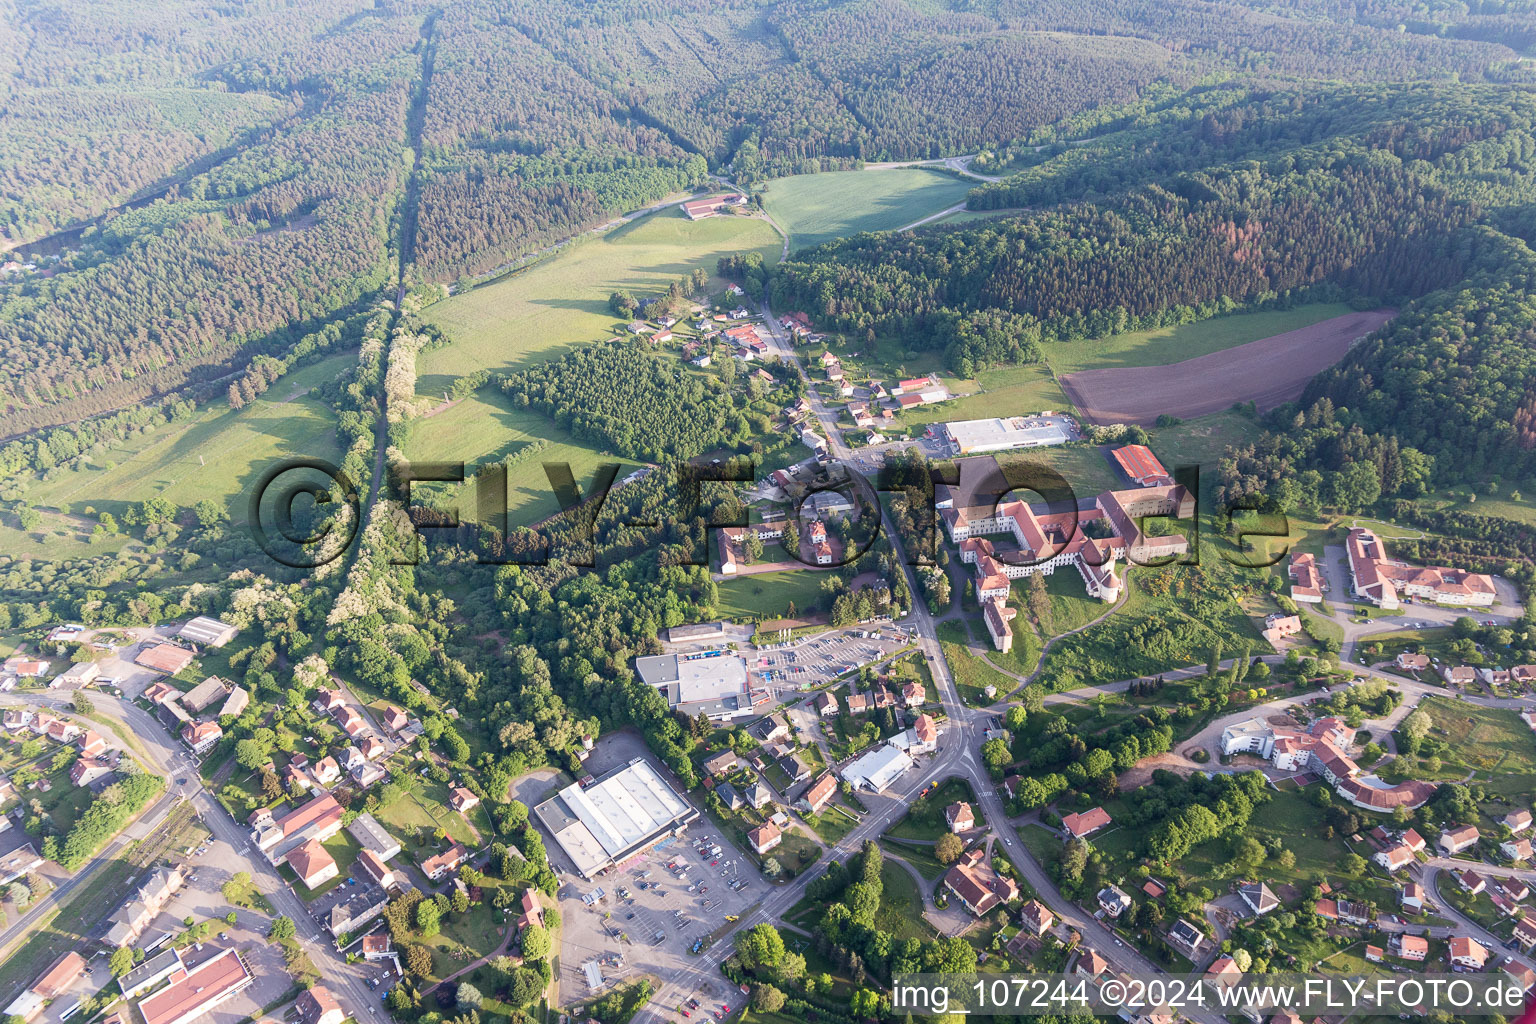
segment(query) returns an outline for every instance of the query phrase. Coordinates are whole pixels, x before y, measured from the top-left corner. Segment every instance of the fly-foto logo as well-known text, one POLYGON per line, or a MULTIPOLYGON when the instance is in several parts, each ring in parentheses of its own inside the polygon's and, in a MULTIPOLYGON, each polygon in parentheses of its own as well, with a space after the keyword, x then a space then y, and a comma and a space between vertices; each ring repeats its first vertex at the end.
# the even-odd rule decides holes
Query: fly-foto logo
MULTIPOLYGON (((1033 567, 1072 558, 1094 567, 1121 555, 1132 566, 1155 567, 1200 563, 1200 467, 1177 466, 1172 486, 1108 492, 1083 501, 1060 473, 1046 463, 1012 463, 1008 477, 967 491, 962 509, 954 506, 960 472, 952 465, 928 466, 925 473, 886 467, 874 482, 858 475, 807 482, 783 493, 779 518, 754 525, 743 512, 723 521, 717 513, 704 526, 704 538, 684 564, 709 565, 708 551, 722 529, 775 537, 788 532, 774 523, 798 524, 791 533, 804 541, 784 544, 783 560, 818 568, 852 565, 883 536, 893 535, 909 566, 936 565, 941 527, 957 542, 965 535, 1012 534, 1018 545, 989 551, 987 556, 1006 566, 1033 567), (903 512, 899 530, 882 494, 903 512)), ((532 528, 538 542, 513 547, 502 542, 514 528, 509 519, 507 464, 489 463, 471 470, 464 462, 414 462, 389 465, 381 496, 406 513, 394 518, 409 534, 389 559, 394 564, 417 564, 425 533, 469 529, 481 538, 476 557, 490 564, 546 565, 552 560, 593 567, 599 526, 613 520, 608 500, 619 487, 649 475, 644 469, 619 481, 619 463, 599 463, 584 491, 569 463, 541 463, 559 512, 560 529, 532 528), (421 483, 462 485, 473 479, 475 512, 472 519, 416 503, 421 483)), ((357 541, 365 511, 360 488, 342 469, 322 459, 293 458, 269 466, 252 489, 247 520, 254 540, 275 561, 294 568, 317 568, 344 556, 357 541)), ((1219 558, 1239 567, 1262 569, 1277 563, 1289 553, 1282 542, 1260 551, 1254 540, 1289 536, 1289 523, 1283 515, 1255 516, 1252 508, 1221 509, 1217 523, 1226 541, 1213 547, 1219 558)), ((736 459, 705 465, 686 463, 674 466, 667 520, 690 524, 702 514, 706 485, 754 486, 759 483, 750 460, 736 459)), ((634 518, 613 523, 631 528, 662 530, 662 519, 634 518)))

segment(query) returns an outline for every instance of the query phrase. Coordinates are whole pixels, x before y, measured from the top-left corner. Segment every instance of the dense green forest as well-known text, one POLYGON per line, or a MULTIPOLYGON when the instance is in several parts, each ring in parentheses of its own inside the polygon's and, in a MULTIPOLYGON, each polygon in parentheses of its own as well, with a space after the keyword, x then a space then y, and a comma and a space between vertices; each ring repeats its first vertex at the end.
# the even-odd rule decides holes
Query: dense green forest
MULTIPOLYGON (((1298 201, 1346 222, 1316 243, 1318 267, 1280 268, 1276 280, 1330 277, 1342 245, 1373 254, 1346 286, 1369 289, 1407 239, 1440 231, 1460 216, 1433 191, 1419 221, 1407 223, 1399 192, 1421 180, 1377 163, 1318 181, 1319 167, 1227 168, 1230 184, 1169 179, 1349 133, 1350 122, 1391 132, 1370 91, 1413 127, 1395 141, 1403 161, 1435 161, 1449 150, 1508 175, 1517 121, 1461 123, 1454 105, 1520 80, 1529 14, 1511 5, 1437 11, 1304 0, 1214 8, 1206 2, 1071 4, 992 0, 938 5, 886 0, 603 0, 471 0, 437 7, 408 0, 268 0, 209 8, 187 0, 124 11, 68 0, 42 7, 5 0, 0 6, 0 239, 33 267, 0 279, 0 436, 102 415, 147 401, 220 395, 261 356, 279 360, 304 335, 393 287, 403 255, 407 281, 448 282, 493 271, 628 211, 702 185, 711 172, 748 186, 776 175, 985 150, 978 166, 1024 174, 976 192, 976 207, 1117 197, 1102 209, 1061 212, 1087 240, 1122 246, 1119 217, 1130 232, 1206 201, 1206 187, 1241 206, 1249 175, 1261 175, 1259 211, 1304 238, 1312 231, 1298 201), (1361 83, 1353 94, 1297 86, 1264 101, 1255 90, 1311 79, 1361 83), (1463 83, 1383 91, 1379 82, 1446 83, 1463 83), (1067 145, 1103 134, 1138 143, 1067 145), (1425 123, 1463 134, 1422 139, 1425 123), (1442 104, 1408 109, 1415 90, 1442 104), (406 188, 411 157, 418 158, 419 187, 406 188), (1386 218, 1380 232, 1349 220, 1386 218)), ((1141 300, 1108 280, 1011 313, 1051 321, 1054 308, 1111 322, 1203 298, 1141 300)), ((937 329, 979 363, 1028 357, 1027 324, 960 312, 937 329)), ((1230 267, 1204 290, 1241 302, 1268 267, 1230 267)), ((1173 268, 1144 256, 1130 260, 1137 274, 1206 274, 1198 259, 1173 268)), ((1447 268, 1438 253, 1397 289, 1411 295, 1447 268)), ((1010 288, 1050 286, 1050 268, 1019 268, 1010 288)), ((1462 184, 1470 200, 1504 187, 1496 172, 1462 184)), ((946 298, 913 295, 897 303, 962 307, 946 298)), ((1242 213, 1206 208, 1212 230, 1242 213)))
MULTIPOLYGON (((883 340, 938 354, 959 374, 1038 359, 1043 345, 1318 299, 1398 303, 1401 313, 1221 464, 1221 497, 1294 507, 1365 508, 1467 477, 1531 481, 1536 440, 1533 173, 1536 95, 1519 63, 1536 20, 1516 3, 1430 8, 1379 0, 1025 2, 1021 0, 474 0, 446 5, 338 0, 141 6, 0 2, 0 237, 17 255, 0 288, 0 478, 61 470, 95 449, 191 418, 207 400, 241 408, 305 362, 356 350, 356 363, 315 391, 339 426, 343 468, 365 491, 411 430, 415 354, 427 332, 409 313, 446 283, 488 272, 708 179, 750 187, 776 175, 982 151, 973 208, 1019 210, 991 221, 839 240, 775 268, 728 257, 719 267, 833 330, 835 348, 883 340)), ((272 666, 318 665, 424 717, 424 742, 489 791, 533 765, 567 766, 582 732, 633 723, 686 782, 692 734, 631 671, 660 628, 719 615, 722 598, 706 567, 711 528, 742 514, 728 488, 705 486, 698 509, 679 506, 674 474, 682 461, 718 452, 766 462, 796 443, 779 416, 800 392, 787 373, 740 374, 730 359, 703 375, 633 343, 590 345, 500 380, 496 397, 547 417, 593 448, 657 464, 657 471, 614 489, 602 504, 504 535, 467 525, 440 533, 417 568, 388 499, 372 504, 357 550, 313 573, 274 567, 215 507, 181 508, 166 497, 136 503, 121 516, 85 508, 103 538, 128 532, 136 548, 53 565, 3 556, 0 626, 31 629, 57 619, 136 624, 207 611, 250 630, 229 665, 269 701, 302 704, 313 681, 272 666), (596 571, 541 555, 582 549, 596 571)), ((1532 559, 1529 531, 1455 518, 1424 551, 1466 561, 1532 559)), ((1129 624, 1148 663, 1192 657, 1222 636, 1206 623, 1150 609, 1129 624)), ((886 579, 870 602, 911 605, 889 548, 879 545, 827 575, 815 609, 835 613, 857 574, 886 579)), ((1051 685, 1110 674, 1127 650, 1120 627, 1094 631, 1048 668, 1051 685)), ((882 969, 923 962, 834 914, 831 941, 882 969)), ((1191 574, 1176 597, 1211 619, 1237 614, 1232 583, 1212 571, 1191 574)))
POLYGON ((801 309, 858 345, 870 336, 895 337, 909 350, 942 349, 953 372, 966 377, 990 365, 1038 360, 1041 345, 1186 322, 1230 311, 1326 298, 1399 306, 1401 314, 1314 381, 1298 404, 1274 411, 1266 435, 1222 462, 1220 496, 1224 501, 1266 501, 1288 508, 1364 508, 1384 497, 1412 497, 1444 484, 1497 477, 1523 487, 1536 475, 1536 348, 1531 303, 1536 97, 1527 86, 1346 85, 1325 89, 1226 82, 1135 105, 1080 145, 1042 144, 1013 175, 971 193, 979 206, 1034 206, 1029 213, 977 225, 853 237, 804 252, 772 271, 774 301, 801 309))

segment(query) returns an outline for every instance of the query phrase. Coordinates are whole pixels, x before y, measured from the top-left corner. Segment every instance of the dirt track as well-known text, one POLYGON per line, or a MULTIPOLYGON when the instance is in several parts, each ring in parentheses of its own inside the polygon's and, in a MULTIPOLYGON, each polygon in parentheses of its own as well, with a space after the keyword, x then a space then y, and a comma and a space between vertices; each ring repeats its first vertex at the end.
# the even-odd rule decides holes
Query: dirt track
POLYGON ((1351 342, 1379 328, 1396 314, 1396 309, 1380 309, 1339 316, 1302 328, 1176 363, 1161 366, 1088 370, 1061 376, 1060 383, 1067 397, 1089 422, 1152 424, 1163 413, 1186 419, 1227 409, 1237 402, 1254 401, 1262 412, 1299 396, 1309 379, 1342 358, 1351 342))

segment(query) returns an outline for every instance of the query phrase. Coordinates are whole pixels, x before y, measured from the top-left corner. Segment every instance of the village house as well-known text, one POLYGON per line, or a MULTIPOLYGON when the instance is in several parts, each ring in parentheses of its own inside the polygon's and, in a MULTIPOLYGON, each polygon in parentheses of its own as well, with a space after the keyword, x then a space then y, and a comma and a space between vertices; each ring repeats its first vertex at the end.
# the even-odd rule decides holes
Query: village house
POLYGON ((1301 619, 1296 615, 1287 615, 1276 613, 1268 616, 1265 622, 1265 628, 1262 633, 1264 639, 1272 645, 1276 645, 1281 641, 1301 634, 1303 630, 1301 619))
POLYGON ((1189 920, 1181 918, 1174 922, 1166 937, 1170 945, 1192 961, 1196 959, 1206 939, 1205 935, 1189 920))
POLYGON ((1031 900, 1022 907, 1020 915, 1021 929, 1037 937, 1042 936, 1051 928, 1055 920, 1054 914, 1042 903, 1038 900, 1031 900))
POLYGON ((1477 971, 1481 971, 1485 966, 1490 952, 1475 939, 1468 936, 1455 936, 1450 939, 1449 948, 1449 960, 1453 968, 1477 971))
POLYGON ((1288 576, 1292 583, 1290 593, 1292 599, 1298 603, 1316 604, 1322 602, 1326 584, 1317 566, 1315 557, 1309 553, 1297 551, 1291 554, 1288 567, 1288 576))
POLYGON ((1240 882, 1237 892, 1244 902, 1256 915, 1261 916, 1270 912, 1279 907, 1279 900, 1264 882, 1240 882))
POLYGON ((1448 664, 1441 666, 1440 673, 1444 681, 1449 685, 1459 687, 1465 687, 1470 685, 1476 680, 1477 674, 1473 667, 1465 665, 1452 666, 1448 664))
POLYGON ((1085 976, 1091 979, 1098 977, 1109 970, 1109 965, 1107 960, 1095 950, 1089 948, 1081 951, 1073 967, 1073 973, 1085 976))
POLYGON ((949 805, 946 809, 946 819, 950 832, 957 834, 971 830, 976 824, 974 813, 971 805, 967 802, 957 802, 949 805))
POLYGON ((339 872, 339 866, 332 856, 318 840, 310 839, 288 853, 287 864, 293 870, 300 881, 309 889, 313 889, 336 877, 339 872))
POLYGON ((428 878, 434 881, 440 880, 457 867, 468 857, 468 851, 462 844, 455 841, 449 848, 421 862, 421 868, 428 878))
POLYGON ((1110 918, 1117 918, 1131 906, 1132 902, 1128 894, 1115 885, 1112 884, 1098 891, 1097 900, 1100 907, 1110 918))
POLYGON ((1475 845, 1480 837, 1480 833, 1476 826, 1470 825, 1453 826, 1442 832, 1438 839, 1438 845, 1444 856, 1452 856, 1475 845))
POLYGON ((1522 948, 1528 948, 1536 944, 1536 921, 1528 917, 1524 917, 1517 920, 1514 925, 1513 934, 1514 941, 1518 943, 1522 948))
POLYGON ((215 722, 189 723, 181 729, 181 738, 190 747, 194 754, 202 756, 212 749, 223 737, 223 731, 216 721, 215 722))
POLYGON ((997 906, 1019 899, 1018 885, 1010 878, 999 874, 990 864, 983 849, 977 848, 962 855, 944 876, 943 887, 975 916, 983 917, 997 906))
POLYGON ((1071 838, 1082 838, 1110 824, 1112 820, 1109 814, 1100 806, 1085 812, 1068 814, 1062 818, 1062 827, 1071 838))
POLYGON ((811 787, 801 794, 797 806, 814 814, 819 814, 837 793, 837 781, 831 772, 827 772, 811 784, 811 787))
POLYGON ((754 852, 761 856, 766 854, 782 843, 782 834, 779 828, 770 821, 748 832, 747 838, 754 852))

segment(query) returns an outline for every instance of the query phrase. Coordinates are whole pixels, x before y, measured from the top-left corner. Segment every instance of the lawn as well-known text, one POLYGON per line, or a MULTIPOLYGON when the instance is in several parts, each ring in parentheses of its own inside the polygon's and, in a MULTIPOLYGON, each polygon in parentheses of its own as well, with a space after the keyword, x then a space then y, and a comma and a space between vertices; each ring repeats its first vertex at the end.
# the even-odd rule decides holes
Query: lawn
POLYGON ((912 844, 893 839, 888 835, 881 838, 879 842, 886 852, 899 857, 911 864, 926 880, 935 881, 949 869, 935 858, 931 846, 912 844))
POLYGON ((420 941, 433 949, 434 972, 441 971, 445 976, 461 969, 467 961, 454 956, 453 952, 461 947, 471 950, 470 960, 489 954, 499 946, 503 933, 503 913, 495 909, 491 903, 494 890, 492 882, 485 887, 482 902, 471 906, 467 912, 460 914, 451 912, 443 916, 441 932, 436 936, 420 941))
POLYGON ((1040 684, 1048 691, 1073 688, 1085 683, 1157 674, 1172 665, 1199 663, 1205 659, 1215 639, 1220 636, 1228 652, 1237 650, 1240 643, 1250 643, 1254 654, 1268 653, 1269 648, 1240 602, 1260 584, 1260 576, 1207 557, 1199 566, 1137 567, 1125 571, 1126 597, 1113 615, 1051 649, 1043 662, 1040 684), (1127 634, 1138 629, 1156 629, 1161 650, 1154 656, 1142 645, 1125 643, 1127 634))
POLYGON ((829 805, 819 814, 804 814, 800 816, 806 822, 826 844, 834 846, 857 826, 857 821, 847 812, 834 803, 829 805))
POLYGON ((875 915, 874 925, 876 929, 898 940, 913 938, 923 941, 931 941, 935 936, 934 931, 922 917, 923 899, 916 882, 906 867, 885 859, 881 869, 882 895, 880 906, 875 915))
POLYGON ((989 650, 987 657, 996 666, 1026 677, 1035 671, 1038 666, 1042 648, 1042 640, 1016 599, 1009 602, 1019 610, 1010 625, 1013 636, 1013 645, 1007 653, 989 650))
MULTIPOLYGON (((452 338, 452 344, 420 354, 418 388, 421 394, 438 394, 455 378, 482 369, 501 372, 559 356, 579 344, 612 337, 617 320, 606 304, 613 290, 628 290, 638 298, 659 295, 681 277, 700 267, 713 274, 719 257, 755 249, 768 261, 776 260, 782 248, 778 234, 761 218, 719 217, 691 222, 674 206, 639 219, 616 230, 575 243, 547 261, 430 306, 423 316, 452 338)), ((717 280, 708 287, 711 293, 721 287, 717 280)))
POLYGON ((1527 493, 1512 491, 1507 483, 1493 494, 1488 493, 1486 485, 1474 488, 1469 485, 1434 492, 1418 501, 1423 507, 1438 510, 1466 511, 1481 516, 1505 518, 1536 526, 1536 506, 1527 493), (1514 498, 1518 492, 1520 499, 1514 498))
POLYGON ((963 201, 973 183, 939 171, 917 168, 833 172, 785 177, 767 183, 763 193, 763 207, 790 236, 791 250, 797 250, 861 232, 895 230, 963 201))
POLYGON ((1057 860, 1063 846, 1063 841, 1057 833, 1038 823, 1029 823, 1016 829, 1021 841, 1031 857, 1041 864, 1049 864, 1057 860))
POLYGON ((984 705, 1008 693, 1017 685, 1015 680, 1003 674, 982 658, 972 653, 967 646, 969 642, 964 627, 957 621, 951 620, 939 624, 939 635, 944 656, 962 698, 967 704, 984 705), (985 688, 988 684, 996 687, 996 695, 991 698, 986 697, 985 688))
MULTIPOLYGON (((1026 453, 999 455, 998 462, 1003 465, 1026 463, 1050 466, 1059 472, 1079 499, 1122 488, 1126 485, 1114 472, 1100 448, 1090 444, 1080 442, 1029 449, 1026 453)), ((1037 504, 1044 499, 1029 492, 1018 491, 1012 495, 1037 504)))
POLYGON ((1070 409, 1070 405, 1050 371, 1042 365, 1035 364, 987 371, 978 375, 975 384, 978 390, 971 395, 935 405, 918 407, 902 414, 902 421, 909 425, 947 421, 1014 416, 1070 409))
MULTIPOLYGON (((1111 605, 1087 595, 1081 574, 1067 566, 1043 578, 1050 605, 1050 635, 1055 636, 1082 627, 1109 611, 1111 605)), ((1027 607, 1027 595, 1030 584, 1028 578, 1014 582, 1014 591, 1019 604, 1027 607)))
POLYGON ((376 818, 401 840, 404 847, 418 860, 430 855, 436 850, 413 849, 413 841, 418 829, 424 829, 430 834, 441 826, 451 838, 472 847, 478 846, 464 817, 447 806, 447 785, 430 782, 420 777, 396 772, 397 776, 406 787, 406 792, 398 799, 386 806, 381 806, 375 813, 376 818))
POLYGON ((411 461, 469 462, 466 484, 421 484, 412 489, 421 503, 437 488, 457 493, 460 519, 475 519, 479 501, 474 466, 512 460, 507 479, 507 512, 509 525, 531 525, 559 511, 559 506, 543 466, 547 463, 567 463, 584 496, 590 492, 590 484, 599 462, 616 462, 622 465, 615 483, 638 464, 578 440, 556 424, 533 411, 515 409, 496 386, 487 386, 440 412, 414 423, 404 451, 411 461))
POLYGON ((219 400, 203 406, 191 420, 164 425, 84 458, 81 469, 55 470, 49 479, 30 486, 27 502, 44 508, 44 530, 23 535, 12 516, 0 517, 0 547, 17 557, 55 557, 112 552, 129 542, 123 533, 93 546, 85 543, 95 519, 79 515, 87 505, 120 517, 129 504, 163 494, 187 508, 208 497, 225 506, 235 524, 246 522, 248 489, 261 472, 281 458, 314 457, 337 462, 340 454, 333 411, 306 393, 355 363, 355 353, 335 354, 279 379, 266 394, 238 412, 219 400), (56 514, 66 504, 71 514, 56 514))
MULTIPOLYGON (((1271 799, 1255 810, 1245 834, 1267 844, 1272 839, 1277 839, 1296 856, 1292 869, 1283 868, 1273 859, 1268 859, 1261 870, 1265 880, 1303 884, 1327 878, 1336 889, 1350 880, 1339 865, 1352 848, 1341 838, 1327 839, 1323 837, 1322 816, 1310 797, 1315 785, 1304 790, 1288 789, 1273 794, 1271 799)), ((1201 844, 1180 860, 1179 869, 1188 885, 1205 884, 1220 892, 1226 881, 1236 876, 1230 862, 1230 842, 1224 838, 1201 844)), ((1361 879, 1354 882, 1354 897, 1364 898, 1366 894, 1359 886, 1370 884, 1361 879)), ((1363 847, 1354 851, 1368 859, 1371 850, 1363 847)))
POLYGON ((1353 310, 1345 303, 1318 303, 1281 310, 1233 314, 1188 324, 1145 331, 1129 332, 1094 340, 1046 343, 1042 345, 1046 361, 1059 375, 1090 369, 1168 365, 1301 328, 1334 317, 1349 314, 1353 310))
POLYGON ((1229 446, 1241 446, 1256 440, 1263 430, 1258 422, 1229 410, 1186 421, 1173 426, 1149 428, 1150 446, 1170 473, 1182 465, 1199 465, 1205 480, 1214 485, 1218 460, 1229 446))
POLYGON ((1463 775, 1466 769, 1489 773, 1529 790, 1536 774, 1536 740, 1514 710, 1481 707, 1432 695, 1421 702, 1419 708, 1428 713, 1432 721, 1431 735, 1445 748, 1439 752, 1445 768, 1457 775, 1463 775), (1455 773, 1457 765, 1464 770, 1455 773))
POLYGON ((964 779, 950 778, 910 804, 907 814, 884 834, 891 838, 901 840, 934 841, 949 831, 945 818, 945 809, 952 803, 962 801, 972 803, 973 812, 976 812, 978 827, 982 826, 981 816, 970 786, 964 779))
POLYGON ((796 613, 802 616, 822 601, 821 584, 829 577, 824 573, 806 569, 775 572, 724 580, 718 583, 718 601, 716 612, 722 617, 732 619, 769 619, 786 615, 791 601, 796 613))

